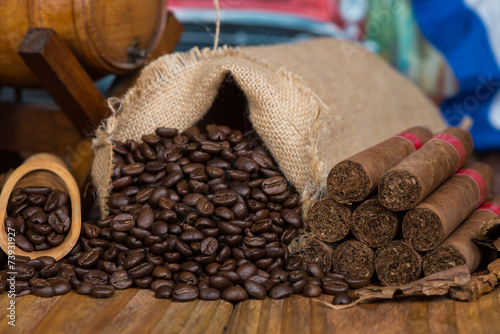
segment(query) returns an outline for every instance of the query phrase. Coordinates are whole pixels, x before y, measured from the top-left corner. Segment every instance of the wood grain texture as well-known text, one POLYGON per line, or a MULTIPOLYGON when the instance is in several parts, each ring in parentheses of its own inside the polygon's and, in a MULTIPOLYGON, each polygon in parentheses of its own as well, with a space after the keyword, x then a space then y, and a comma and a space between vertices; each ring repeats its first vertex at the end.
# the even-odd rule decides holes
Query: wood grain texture
POLYGON ((47 103, 26 103, 20 104, 4 102, 0 104, 0 150, 11 151, 18 151, 22 150, 46 152, 62 155, 66 155, 83 137, 76 129, 66 116, 56 105, 47 103))
POLYGON ((30 295, 16 299, 16 329, 7 324, 7 306, 10 300, 6 293, 0 294, 0 333, 135 333, 206 333, 210 334, 227 333, 249 334, 258 333, 317 333, 409 333, 413 334, 432 333, 487 334, 500 332, 500 287, 474 302, 458 302, 446 297, 416 297, 366 304, 343 310, 337 311, 322 306, 316 299, 330 302, 333 297, 326 295, 311 299, 299 296, 295 296, 282 300, 249 300, 233 305, 225 301, 196 301, 185 303, 155 299, 152 291, 146 290, 130 289, 116 292, 112 298, 104 299, 78 295, 73 292, 63 296, 46 299, 30 295))
POLYGON ((91 134, 108 113, 108 109, 104 97, 94 84, 92 80, 65 43, 61 39, 53 29, 30 28, 19 47, 18 52, 22 59, 35 75, 40 79, 44 87, 59 105, 77 130, 84 134, 91 134))

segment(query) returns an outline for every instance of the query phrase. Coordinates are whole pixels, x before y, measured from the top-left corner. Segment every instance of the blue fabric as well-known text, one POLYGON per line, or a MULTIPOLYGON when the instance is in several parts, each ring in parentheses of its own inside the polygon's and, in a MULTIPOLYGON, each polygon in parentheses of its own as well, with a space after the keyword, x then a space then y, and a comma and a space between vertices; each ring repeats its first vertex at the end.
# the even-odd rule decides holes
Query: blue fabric
POLYGON ((445 119, 452 125, 457 125, 464 116, 471 116, 474 122, 471 132, 474 139, 476 150, 483 150, 500 149, 500 131, 490 124, 488 117, 493 98, 500 88, 500 68, 491 48, 484 23, 476 13, 464 4, 463 0, 413 0, 412 4, 415 17, 423 34, 446 58, 455 74, 460 86, 457 95, 445 101, 441 107, 445 119))

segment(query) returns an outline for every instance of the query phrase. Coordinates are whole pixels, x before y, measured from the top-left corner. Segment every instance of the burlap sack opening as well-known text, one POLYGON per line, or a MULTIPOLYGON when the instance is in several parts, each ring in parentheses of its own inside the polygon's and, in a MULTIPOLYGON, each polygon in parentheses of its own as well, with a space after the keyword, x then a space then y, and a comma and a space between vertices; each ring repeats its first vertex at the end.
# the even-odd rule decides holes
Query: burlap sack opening
MULTIPOLYGON (((382 60, 362 47, 349 42, 322 38, 300 43, 261 47, 203 49, 163 56, 150 64, 143 70, 135 86, 127 92, 123 98, 110 100, 115 112, 97 132, 93 144, 95 156, 92 171, 92 176, 103 215, 108 214, 107 201, 111 187, 113 140, 122 141, 129 139, 139 140, 143 134, 152 133, 158 126, 173 127, 183 131, 199 121, 210 108, 223 83, 229 75, 243 93, 248 103, 248 119, 274 157, 286 177, 301 195, 304 211, 321 196, 328 170, 339 161, 394 134, 416 125, 426 126, 435 132, 445 126, 437 108, 416 88, 407 80, 393 70, 382 60)), ((217 123, 225 124, 222 117, 217 123)))

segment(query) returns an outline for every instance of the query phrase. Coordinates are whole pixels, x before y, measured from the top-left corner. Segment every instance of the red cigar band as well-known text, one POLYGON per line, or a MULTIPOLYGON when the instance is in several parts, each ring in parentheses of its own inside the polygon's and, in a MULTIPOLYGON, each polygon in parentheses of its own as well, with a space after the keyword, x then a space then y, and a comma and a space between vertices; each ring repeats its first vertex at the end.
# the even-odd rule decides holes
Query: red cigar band
POLYGON ((494 214, 498 216, 500 216, 500 206, 499 206, 496 204, 491 202, 487 202, 489 203, 486 203, 477 209, 476 211, 489 211, 494 214))
POLYGON ((399 134, 394 136, 394 137, 401 138, 411 143, 412 144, 415 151, 422 147, 423 143, 423 141, 416 135, 410 132, 404 132, 399 134))
POLYGON ((459 139, 454 136, 447 134, 443 133, 439 133, 432 137, 429 141, 436 140, 444 142, 448 144, 454 149, 457 154, 459 161, 459 163, 457 167, 457 171, 464 164, 467 158, 467 154, 465 146, 459 139))
POLYGON ((480 173, 473 169, 462 169, 456 173, 454 174, 457 175, 462 175, 470 178, 475 182, 479 192, 480 196, 480 204, 484 202, 486 200, 487 190, 487 186, 485 181, 483 177, 480 173))

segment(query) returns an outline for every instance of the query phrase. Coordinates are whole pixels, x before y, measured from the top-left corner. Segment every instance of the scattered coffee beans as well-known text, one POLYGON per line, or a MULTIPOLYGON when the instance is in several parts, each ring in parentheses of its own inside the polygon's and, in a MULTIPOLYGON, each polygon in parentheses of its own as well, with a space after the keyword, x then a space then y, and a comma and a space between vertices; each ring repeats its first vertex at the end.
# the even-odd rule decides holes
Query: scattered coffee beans
MULTIPOLYGON (((287 245, 296 237, 302 225, 300 197, 288 184, 270 155, 253 132, 244 133, 224 126, 208 125, 204 134, 194 126, 181 135, 176 129, 159 128, 152 134, 143 136, 141 141, 116 142, 114 150, 113 190, 108 201, 111 214, 94 224, 83 223, 80 240, 66 258, 58 262, 46 257, 33 260, 16 256, 17 273, 16 293, 49 297, 75 289, 77 293, 103 298, 112 296, 116 290, 125 289, 134 286, 153 289, 156 298, 172 298, 177 301, 191 301, 195 299, 213 300, 223 298, 231 302, 238 302, 251 298, 285 298, 295 293, 314 298, 322 293, 335 294, 335 303, 349 303, 348 289, 365 286, 370 280, 358 278, 345 279, 341 275, 325 273, 315 263, 304 266, 300 257, 290 255, 287 245)), ((68 230, 67 197, 49 189, 16 190, 9 204, 12 215, 8 225, 20 232, 19 244, 26 248, 36 248, 37 243, 48 243, 49 234, 55 233, 51 240, 68 230)), ((0 280, 0 290, 6 288, 6 282, 0 280)))

